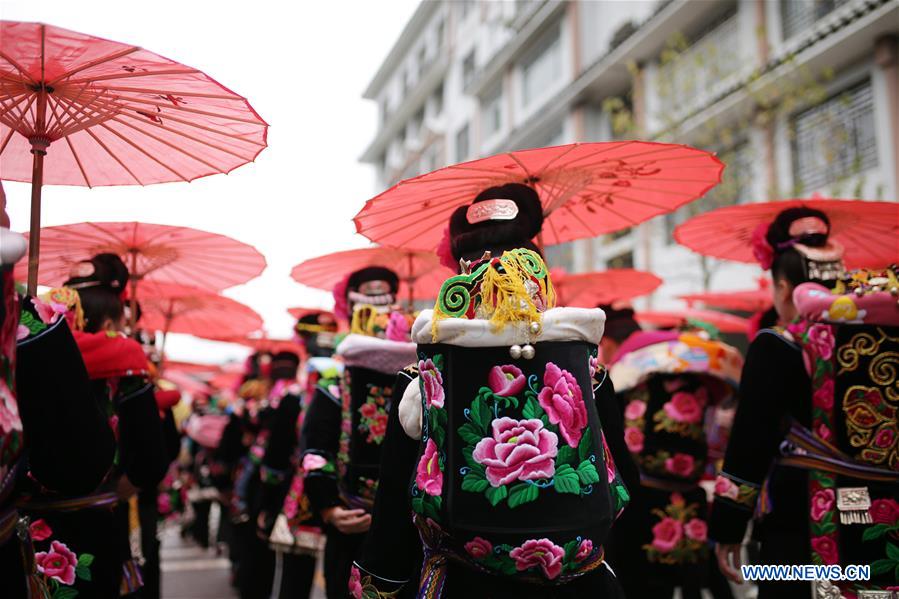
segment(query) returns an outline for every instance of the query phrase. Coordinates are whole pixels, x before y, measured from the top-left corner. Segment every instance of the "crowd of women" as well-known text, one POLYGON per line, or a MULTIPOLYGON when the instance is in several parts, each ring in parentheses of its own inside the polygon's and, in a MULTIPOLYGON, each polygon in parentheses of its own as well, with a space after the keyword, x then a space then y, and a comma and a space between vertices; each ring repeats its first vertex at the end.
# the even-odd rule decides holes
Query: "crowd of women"
POLYGON ((3 254, 0 348, 0 574, 4 597, 159 597, 158 519, 190 503, 192 537, 208 546, 210 505, 220 505, 220 526, 213 542, 227 545, 235 585, 243 599, 309 597, 320 557, 328 597, 673 597, 732 597, 742 564, 870 565, 868 580, 761 581, 758 597, 886 598, 899 596, 899 314, 897 266, 880 264, 847 273, 828 212, 801 206, 784 209, 753 236, 753 251, 770 275, 773 309, 743 355, 705 326, 643 330, 625 305, 578 308, 558 305, 551 274, 538 244, 545 214, 535 187, 510 182, 484 189, 450 217, 441 258, 458 273, 445 281, 432 308, 415 313, 399 304, 397 265, 380 263, 347 273, 334 292, 335 311, 310 311, 295 323, 302 351, 258 352, 249 358, 234 398, 196 396, 180 434, 171 410, 181 394, 157 388, 151 361, 128 325, 127 268, 118 255, 100 254, 76 263, 66 284, 34 298, 17 294, 11 267, 20 256, 3 254))

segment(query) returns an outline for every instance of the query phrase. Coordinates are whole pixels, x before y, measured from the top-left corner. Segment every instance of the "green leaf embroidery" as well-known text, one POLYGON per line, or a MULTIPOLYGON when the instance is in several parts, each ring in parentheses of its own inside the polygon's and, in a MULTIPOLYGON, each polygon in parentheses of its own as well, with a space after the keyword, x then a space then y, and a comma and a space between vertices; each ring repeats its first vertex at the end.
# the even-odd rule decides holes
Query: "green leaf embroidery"
POLYGON ((528 419, 541 418, 545 413, 537 400, 533 396, 529 396, 522 411, 523 418, 528 419))
POLYGON ((512 487, 509 495, 508 504, 510 508, 515 508, 523 504, 536 500, 539 494, 539 490, 537 486, 525 483, 521 483, 512 487))
POLYGON ((888 557, 895 561, 899 562, 899 546, 896 545, 890 542, 887 542, 886 547, 886 553, 888 557))
POLYGON ((479 397, 472 402, 470 413, 472 423, 482 432, 481 437, 488 435, 490 424, 492 420, 492 413, 483 398, 479 397))
MULTIPOLYGON (((424 515, 438 522, 439 518, 438 506, 434 506, 436 505, 430 501, 423 501, 424 515)), ((431 498, 435 500, 440 500, 439 495, 438 497, 431 498)))
POLYGON ((94 559, 94 555, 87 553, 83 553, 78 557, 77 564, 79 566, 89 566, 93 563, 94 559))
POLYGON ((591 484, 599 482, 600 478, 598 473, 594 464, 588 460, 584 460, 579 465, 577 469, 577 474, 580 478, 580 482, 585 485, 591 484))
POLYGON ((557 465, 567 464, 573 467, 575 466, 577 457, 575 449, 564 443, 562 446, 558 448, 558 452, 556 460, 557 465))
POLYGON ((431 436, 438 447, 443 447, 444 442, 445 438, 445 432, 444 427, 436 426, 431 429, 431 436))
POLYGON ((866 529, 863 534, 863 541, 868 541, 875 540, 886 534, 889 529, 890 529, 890 525, 882 523, 881 524, 877 524, 866 529))
POLYGON ((483 438, 481 434, 479 434, 474 426, 470 423, 465 423, 458 429, 458 433, 467 444, 477 444, 483 438))
POLYGON ((563 562, 568 562, 572 561, 578 549, 579 545, 577 540, 572 540, 565 544, 563 548, 565 553, 564 555, 563 562))
POLYGON ((92 578, 89 568, 80 565, 75 568, 75 573, 78 578, 90 582, 92 578))
POLYGON ((462 487, 462 491, 467 491, 480 493, 487 489, 489 485, 486 479, 481 476, 474 473, 469 473, 463 478, 462 487))
POLYGON ((581 439, 578 445, 578 449, 579 459, 582 461, 588 459, 591 453, 592 443, 592 435, 590 427, 588 426, 583 429, 581 439))
POLYGON ((441 354, 437 354, 432 358, 432 362, 438 370, 443 370, 444 362, 444 356, 441 354))
POLYGON ((75 588, 67 586, 61 586, 55 590, 52 596, 53 599, 73 599, 78 596, 78 592, 75 588))
POLYGON ((414 512, 421 514, 424 512, 423 499, 422 497, 416 497, 411 500, 411 506, 414 512))
POLYGON ((579 476, 570 465, 565 464, 559 467, 556 471, 554 478, 554 485, 557 492, 562 493, 579 494, 581 489, 579 481, 579 476))
POLYGON ((503 485, 499 487, 489 487, 485 493, 488 500, 492 506, 495 506, 508 496, 507 486, 503 485))
POLYGON ((896 561, 889 559, 881 559, 874 561, 871 565, 871 575, 874 576, 880 575, 889 572, 896 566, 896 561))

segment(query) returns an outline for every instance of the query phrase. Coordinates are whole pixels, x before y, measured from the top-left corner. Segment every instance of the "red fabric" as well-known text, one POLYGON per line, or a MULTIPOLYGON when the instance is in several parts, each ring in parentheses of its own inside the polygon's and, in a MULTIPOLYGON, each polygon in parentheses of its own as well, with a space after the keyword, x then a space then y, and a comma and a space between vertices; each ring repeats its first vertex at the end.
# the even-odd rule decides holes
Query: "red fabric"
POLYGON ((633 299, 651 293, 662 284, 662 280, 652 273, 630 269, 612 269, 601 272, 593 272, 569 275, 563 272, 551 271, 552 282, 557 294, 557 305, 561 306, 593 308, 601 304, 612 304, 633 299))
POLYGON ((164 390, 156 389, 154 393, 157 405, 160 410, 167 410, 172 408, 181 400, 181 392, 178 390, 164 390))
POLYGON ((52 141, 44 161, 43 184, 88 186, 141 185, 173 181, 190 181, 204 176, 228 172, 255 159, 266 146, 267 126, 246 100, 202 72, 140 48, 44 24, 6 21, 0 22, 0 65, 6 84, 0 92, 0 104, 25 107, 24 119, 5 119, 0 125, 0 139, 8 140, 1 156, 4 179, 29 182, 32 176, 32 157, 28 137, 36 132, 45 135, 52 141), (44 69, 43 83, 54 90, 48 95, 45 130, 37 129, 37 95, 44 69), (9 137, 9 123, 15 120, 16 134, 9 137))
POLYGON ((831 226, 830 238, 840 243, 845 250, 843 260, 847 268, 882 268, 899 261, 899 206, 896 202, 826 199, 792 199, 780 201, 746 204, 724 207, 697 215, 676 228, 674 236, 679 243, 698 253, 712 257, 748 263, 757 263, 752 242, 753 234, 760 225, 771 223, 779 213, 787 208, 803 206, 820 210, 828 216, 831 226))
POLYGON ((724 164, 711 153, 682 145, 637 141, 591 142, 510 152, 451 166, 401 182, 367 202, 354 220, 358 232, 382 245, 434 252, 454 210, 469 203, 484 189, 509 183, 533 184, 541 200, 546 218, 542 233, 542 244, 551 245, 621 230, 674 210, 703 196, 719 182, 724 164))
POLYGON ((88 333, 74 330, 73 335, 81 353, 91 380, 101 380, 115 377, 149 375, 149 364, 140 344, 131 339, 120 336, 109 336, 106 332, 88 333))

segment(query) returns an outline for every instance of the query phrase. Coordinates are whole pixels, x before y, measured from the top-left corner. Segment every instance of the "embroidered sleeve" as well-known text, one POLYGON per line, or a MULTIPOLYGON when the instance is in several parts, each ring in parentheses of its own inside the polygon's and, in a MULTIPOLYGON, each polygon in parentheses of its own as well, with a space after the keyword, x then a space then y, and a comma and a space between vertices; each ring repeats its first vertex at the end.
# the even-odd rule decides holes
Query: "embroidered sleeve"
POLYGON ((336 403, 327 391, 319 385, 314 395, 307 414, 304 418, 301 446, 305 447, 302 459, 302 468, 305 473, 305 488, 313 508, 317 511, 340 504, 337 476, 337 455, 342 421, 340 404, 336 403))
POLYGON ((715 482, 714 493, 716 499, 721 499, 732 503, 743 509, 751 511, 754 510, 759 493, 760 487, 759 485, 743 480, 728 474, 722 471, 718 476, 715 482))
POLYGON ((363 597, 373 599, 392 599, 398 596, 403 587, 408 581, 396 581, 379 577, 363 569, 355 561, 351 569, 348 589, 350 597, 363 597))

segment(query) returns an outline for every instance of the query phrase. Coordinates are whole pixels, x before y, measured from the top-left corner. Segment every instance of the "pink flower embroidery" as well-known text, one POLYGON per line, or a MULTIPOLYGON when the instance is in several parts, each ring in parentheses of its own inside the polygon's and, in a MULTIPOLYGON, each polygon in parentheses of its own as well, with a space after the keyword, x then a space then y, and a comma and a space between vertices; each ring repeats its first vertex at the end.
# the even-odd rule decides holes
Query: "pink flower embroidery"
POLYGON ((892 499, 874 499, 869 509, 869 513, 874 524, 885 524, 892 525, 899 522, 899 503, 892 499))
POLYGON ((599 360, 597 356, 591 356, 589 360, 589 372, 591 379, 594 378, 596 373, 600 368, 599 360))
POLYGON ((819 438, 825 441, 831 441, 833 437, 832 433, 826 424, 822 422, 823 423, 819 423, 815 431, 819 438))
POLYGON ((302 468, 307 472, 322 469, 328 464, 327 460, 323 456, 309 453, 303 457, 302 468))
POLYGON ((834 394, 834 382, 832 378, 827 378, 813 394, 813 406, 826 410, 831 410, 833 406, 834 394))
POLYGON ((416 484, 421 490, 429 495, 434 496, 440 495, 442 490, 443 476, 439 463, 439 454, 438 449, 434 440, 429 438, 422 456, 417 467, 416 480, 416 484))
POLYGON ((662 552, 669 552, 674 549, 681 540, 683 536, 683 526, 681 522, 671 517, 665 517, 652 528, 653 538, 652 543, 652 547, 662 552))
POLYGON ((68 311, 67 306, 54 302, 46 302, 34 296, 31 300, 40 319, 45 324, 52 324, 56 322, 61 315, 65 315, 68 311))
POLYGON ((539 566, 548 580, 554 580, 561 573, 564 550, 548 539, 526 540, 522 545, 511 550, 509 555, 516 563, 516 569, 521 572, 539 566))
POLYGON ((445 396, 444 394, 442 374, 436 367, 431 359, 419 360, 419 374, 422 384, 422 389, 424 396, 426 407, 432 407, 443 408, 445 396))
POLYGON ((684 531, 688 539, 704 542, 707 540, 707 526, 706 522, 698 518, 693 518, 684 524, 684 531))
POLYGON ((398 312, 392 312, 389 317, 385 335, 388 340, 400 342, 405 342, 409 341, 410 333, 410 327, 408 321, 404 315, 398 312))
POLYGON ((815 355, 824 360, 828 360, 831 358, 835 340, 833 334, 831 325, 816 324, 809 327, 808 332, 808 343, 815 355))
POLYGON ((14 430, 22 430, 22 425, 18 409, 18 405, 16 400, 4 379, 0 378, 0 434, 7 433, 14 430))
POLYGON ((476 537, 464 545, 466 552, 474 558, 477 559, 482 559, 488 556, 493 550, 492 544, 488 541, 480 537, 476 537))
POLYGON ((685 392, 678 392, 673 395, 669 401, 664 404, 663 408, 667 416, 671 419, 677 422, 694 423, 700 422, 702 418, 702 405, 695 395, 685 392))
POLYGON ((72 585, 75 581, 75 568, 77 564, 77 556, 65 544, 58 541, 52 541, 50 551, 48 552, 39 552, 35 554, 35 563, 39 572, 66 585, 72 585))
POLYGON ((692 475, 695 467, 695 461, 692 455, 680 453, 676 453, 671 457, 666 459, 664 463, 666 471, 681 477, 688 477, 692 475))
POLYGON ((17 342, 27 338, 30 334, 29 328, 24 325, 20 324, 17 327, 16 338, 17 342))
MULTIPOLYGON (((171 497, 167 492, 162 492, 157 495, 157 508, 159 513, 163 515, 169 514, 172 510, 171 497)), ((33 531, 32 533, 32 537, 35 538, 33 531)))
POLYGON ((581 389, 572 374, 551 363, 547 363, 544 377, 544 387, 540 392, 538 396, 539 403, 547 414, 551 423, 558 425, 562 435, 569 446, 577 448, 587 422, 587 415, 581 389))
POLYGON ((31 523, 30 530, 31 537, 33 541, 42 541, 48 539, 52 534, 52 530, 44 519, 38 519, 31 523))
POLYGON ((491 390, 494 394, 506 397, 515 396, 525 388, 526 380, 520 368, 513 365, 504 365, 502 366, 494 366, 490 371, 488 375, 488 384, 491 390))
POLYGON ((896 435, 894 430, 889 428, 882 428, 876 435, 874 441, 875 446, 882 448, 887 448, 893 445, 895 441, 896 435))
POLYGON ((720 475, 716 479, 714 489, 714 494, 723 497, 733 500, 737 500, 739 493, 739 487, 732 481, 728 478, 720 475))
POLYGON ((839 561, 838 549, 835 542, 832 538, 825 536, 812 538, 811 543, 813 551, 819 554, 824 564, 829 565, 837 564, 839 561))
POLYGON ((353 599, 361 599, 363 595, 363 588, 361 582, 360 570, 356 566, 352 566, 350 573, 348 588, 350 595, 353 599))
POLYGON ((639 400, 631 400, 625 408, 624 415, 626 420, 637 420, 644 416, 646 409, 646 402, 639 400))
POLYGON ((826 513, 833 509, 835 500, 835 494, 833 489, 820 489, 813 494, 811 505, 811 516, 814 522, 820 522, 826 513))
POLYGON ((507 417, 502 417, 491 422, 492 437, 483 438, 476 446, 473 452, 473 459, 486 467, 486 478, 493 487, 498 487, 516 480, 526 481, 553 477, 555 470, 554 460, 558 452, 558 437, 551 431, 545 429, 540 419, 517 420, 507 417))
POLYGON ((765 270, 770 269, 773 263, 774 257, 774 253, 773 249, 766 239, 767 232, 769 227, 768 223, 760 223, 754 230, 751 237, 751 246, 753 255, 761 267, 765 270))
POLYGON ((574 557, 574 562, 581 562, 588 558, 591 554, 593 550, 593 545, 592 541, 588 539, 584 539, 579 546, 576 553, 574 557))
POLYGON ((638 427, 627 427, 624 432, 624 440, 630 452, 634 453, 638 453, 642 451, 644 447, 644 434, 638 427))

